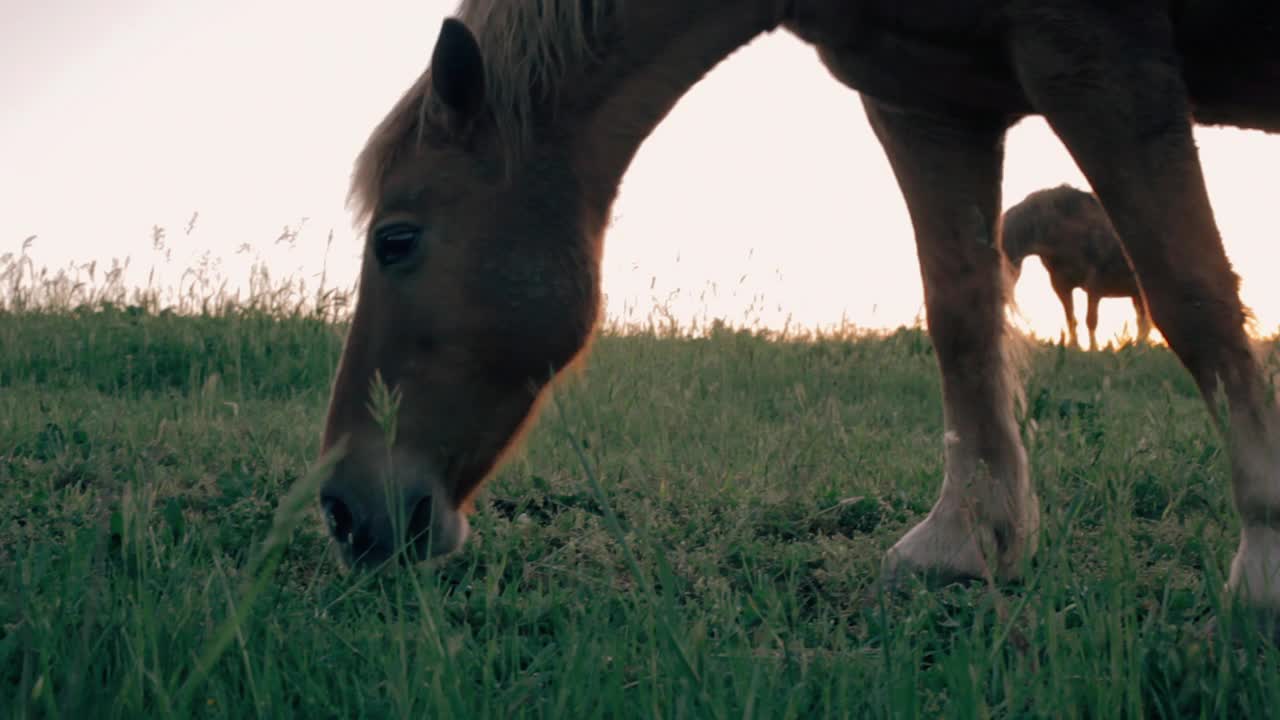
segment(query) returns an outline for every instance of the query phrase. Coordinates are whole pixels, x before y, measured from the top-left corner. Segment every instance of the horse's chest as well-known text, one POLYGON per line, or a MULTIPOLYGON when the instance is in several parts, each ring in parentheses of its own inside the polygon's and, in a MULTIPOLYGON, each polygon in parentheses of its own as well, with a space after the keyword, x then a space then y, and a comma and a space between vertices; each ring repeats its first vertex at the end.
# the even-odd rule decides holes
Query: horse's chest
POLYGON ((787 27, 801 38, 817 46, 822 60, 836 78, 854 90, 886 102, 941 112, 988 111, 1017 115, 1030 110, 1003 51, 1003 40, 984 11, 985 3, 959 1, 952 4, 949 12, 928 15, 917 22, 906 12, 913 4, 892 10, 865 3, 839 3, 844 7, 838 11, 832 3, 809 4, 807 17, 802 11, 787 27))

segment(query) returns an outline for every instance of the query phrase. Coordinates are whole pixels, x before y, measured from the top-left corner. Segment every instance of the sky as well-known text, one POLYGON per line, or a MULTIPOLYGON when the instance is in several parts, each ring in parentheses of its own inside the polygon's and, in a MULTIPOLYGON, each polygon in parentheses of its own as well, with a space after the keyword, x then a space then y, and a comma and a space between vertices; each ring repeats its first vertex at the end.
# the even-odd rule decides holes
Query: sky
MULTIPOLYGON (((0 28, 0 253, 19 252, 29 236, 32 260, 57 268, 73 262, 130 258, 138 283, 154 264, 170 282, 205 256, 236 286, 253 260, 265 262, 275 276, 327 277, 330 284, 349 285, 357 275, 360 241, 344 202, 352 163, 372 128, 427 64, 441 19, 453 9, 453 0, 383 0, 367 3, 316 3, 299 0, 112 0, 47 0, 8 4, 0 28), (164 228, 170 257, 163 261, 153 245, 153 227, 164 228), (292 244, 276 241, 286 226, 296 232, 292 244)), ((857 97, 829 76, 810 48, 782 32, 762 37, 724 62, 690 92, 642 147, 623 183, 605 249, 604 286, 610 317, 637 320, 661 303, 680 322, 716 317, 771 327, 823 328, 846 322, 877 330, 912 323, 923 314, 923 298, 910 221, 883 152, 870 132, 857 97)), ((1261 332, 1274 333, 1280 325, 1280 285, 1272 281, 1277 231, 1263 216, 1273 209, 1280 166, 1280 138, 1247 131, 1200 128, 1197 137, 1220 228, 1261 332)), ((1087 183, 1042 119, 1019 123, 1009 134, 1003 191, 1005 209, 1035 190, 1065 182, 1084 188, 1087 183)), ((1022 326, 1042 337, 1057 338, 1065 323, 1042 267, 1031 257, 1016 291, 1022 326)), ((1103 340, 1135 326, 1128 300, 1103 301, 1099 334, 1103 340)), ((1083 335, 1084 296, 1077 290, 1076 305, 1083 335)))

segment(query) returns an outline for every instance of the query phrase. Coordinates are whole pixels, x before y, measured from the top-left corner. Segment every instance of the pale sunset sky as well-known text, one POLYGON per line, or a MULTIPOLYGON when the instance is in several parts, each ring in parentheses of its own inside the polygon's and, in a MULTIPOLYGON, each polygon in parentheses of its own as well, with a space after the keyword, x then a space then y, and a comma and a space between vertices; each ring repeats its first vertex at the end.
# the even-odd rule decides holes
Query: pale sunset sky
MULTIPOLYGON (((26 237, 38 236, 30 252, 37 263, 61 267, 72 261, 131 257, 139 278, 157 261, 151 246, 151 226, 164 226, 176 251, 166 273, 172 280, 204 250, 219 260, 233 284, 245 279, 248 257, 263 257, 278 275, 319 273, 329 232, 335 236, 327 267, 330 280, 348 286, 355 278, 360 242, 344 204, 351 163, 371 129, 426 65, 442 18, 453 10, 455 0, 381 0, 366 3, 289 0, 46 0, 8 2, 0 17, 0 254, 19 251, 26 237), (282 228, 304 219, 295 248, 274 243, 282 228), (200 216, 190 236, 183 229, 196 211, 200 216)), ((646 315, 656 301, 668 301, 677 318, 759 319, 765 325, 831 326, 845 317, 860 327, 883 328, 912 323, 924 308, 911 228, 900 193, 855 97, 827 74, 810 48, 782 32, 761 38, 726 61, 682 101, 642 149, 625 180, 606 245, 604 287, 613 316, 646 315)), ((1223 129, 1199 129, 1197 135, 1220 228, 1262 332, 1273 333, 1280 324, 1280 283, 1275 282, 1275 189, 1280 176, 1280 137, 1223 129)), ((1085 188, 1083 177, 1042 120, 1017 125, 1009 137, 1004 190, 1005 208, 1037 189, 1066 182, 1085 188)), ((1042 337, 1057 337, 1065 324, 1041 265, 1029 258, 1016 293, 1025 324, 1042 337)), ((1134 319, 1127 300, 1102 303, 1100 337, 1111 338, 1134 319)), ((1084 295, 1077 291, 1077 309, 1083 335, 1084 295)))

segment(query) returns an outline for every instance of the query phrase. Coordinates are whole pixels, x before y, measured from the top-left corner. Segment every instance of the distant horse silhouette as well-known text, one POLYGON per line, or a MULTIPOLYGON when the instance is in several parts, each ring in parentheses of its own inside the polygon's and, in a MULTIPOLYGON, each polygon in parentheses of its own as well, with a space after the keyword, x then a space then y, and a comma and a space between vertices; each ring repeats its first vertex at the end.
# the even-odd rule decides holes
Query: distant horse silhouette
POLYGON ((1078 344, 1077 325, 1072 294, 1075 288, 1082 288, 1087 296, 1086 322, 1091 350, 1097 350, 1096 333, 1099 300, 1103 298, 1131 298, 1137 317, 1137 341, 1146 342, 1151 328, 1148 311, 1138 280, 1102 205, 1093 194, 1065 185, 1034 192, 1005 212, 1003 219, 1003 249, 1014 269, 1015 283, 1026 256, 1037 255, 1049 274, 1050 282, 1064 309, 1070 343, 1074 346, 1078 344))
MULTIPOLYGON (((944 464, 937 503, 885 556, 884 581, 919 572, 936 579, 1017 577, 1037 546, 1041 515, 1014 409, 1023 388, 1014 354, 1018 342, 1006 319, 1008 263, 1000 249, 1002 161, 1007 130, 1026 115, 1043 115, 1100 197, 1138 273, 1156 325, 1197 384, 1231 455, 1232 492, 1242 529, 1226 587, 1251 606, 1280 609, 1280 420, 1246 330, 1246 313, 1214 220, 1192 132, 1194 122, 1280 131, 1280 3, 1252 0, 1108 2, 1093 0, 1005 0, 902 3, 864 0, 465 0, 440 30, 428 68, 373 131, 354 168, 351 200, 367 235, 357 300, 332 392, 320 449, 342 455, 319 493, 321 506, 343 558, 360 566, 453 552, 465 541, 474 494, 527 427, 549 382, 583 356, 599 320, 603 239, 620 183, 640 146, 684 94, 720 61, 764 32, 785 28, 810 44, 833 76, 857 92, 897 180, 914 228, 930 335, 941 374, 944 464), (400 392, 395 434, 388 436, 369 410, 371 384, 378 378, 400 392)), ((754 112, 769 112, 768 88, 786 78, 766 76, 754 112)))

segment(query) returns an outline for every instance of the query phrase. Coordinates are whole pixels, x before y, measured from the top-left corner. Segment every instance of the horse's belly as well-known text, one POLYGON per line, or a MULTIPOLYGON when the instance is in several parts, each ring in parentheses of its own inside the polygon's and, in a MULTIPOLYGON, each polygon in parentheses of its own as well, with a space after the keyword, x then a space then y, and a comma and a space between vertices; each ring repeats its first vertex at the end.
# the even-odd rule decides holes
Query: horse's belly
POLYGON ((1228 125, 1276 133, 1280 132, 1280 58, 1255 57, 1247 60, 1239 60, 1209 56, 1187 57, 1184 73, 1193 107, 1193 113, 1198 124, 1228 125))
MULTIPOLYGON (((849 87, 884 102, 940 112, 994 112, 1014 118, 1036 112, 1026 98, 1004 51, 1006 40, 999 29, 1003 3, 980 0, 948 0, 940 6, 933 0, 919 0, 931 8, 916 18, 908 17, 921 3, 897 3, 886 0, 796 0, 797 15, 785 27, 818 48, 820 57, 835 77, 849 87)), ((1197 123, 1226 124, 1280 133, 1280 2, 1270 0, 1175 0, 1170 7, 1185 76, 1197 123)))

